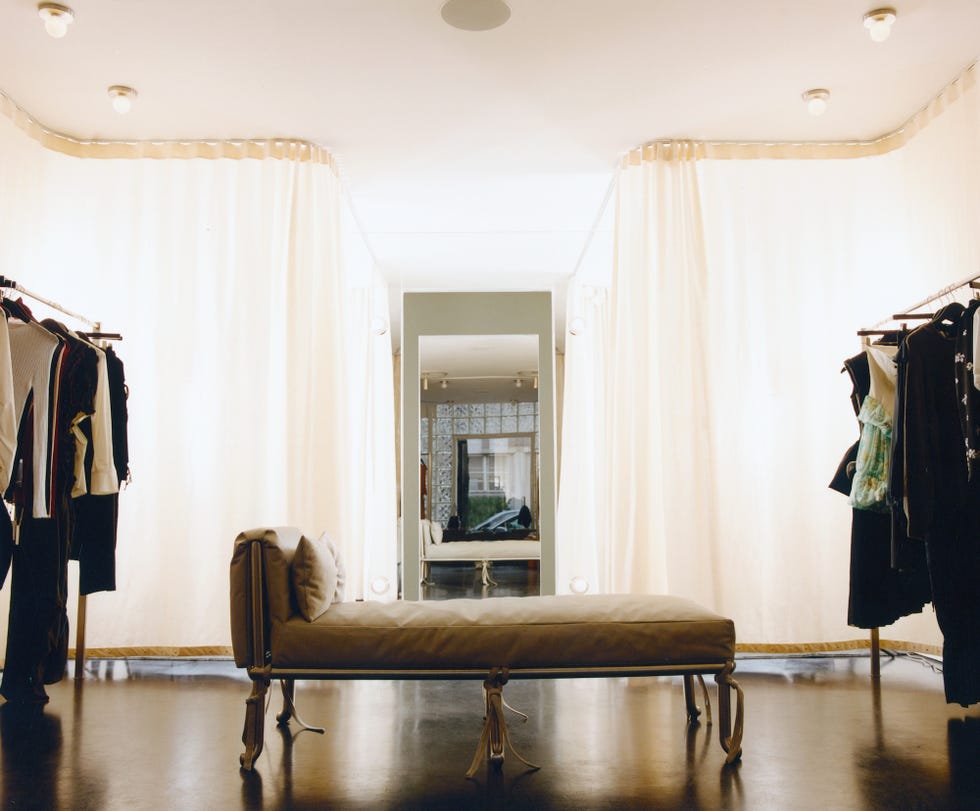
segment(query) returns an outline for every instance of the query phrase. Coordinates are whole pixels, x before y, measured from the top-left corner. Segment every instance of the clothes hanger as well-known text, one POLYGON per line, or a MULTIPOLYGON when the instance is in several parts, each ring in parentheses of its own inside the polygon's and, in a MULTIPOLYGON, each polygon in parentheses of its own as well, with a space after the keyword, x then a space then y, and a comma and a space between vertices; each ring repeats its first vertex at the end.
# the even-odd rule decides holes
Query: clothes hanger
POLYGON ((31 312, 21 299, 15 300, 10 298, 4 297, 2 301, 3 308, 9 315, 27 323, 37 322, 31 312))
POLYGON ((945 324, 953 325, 966 309, 960 302, 953 301, 940 308, 932 317, 929 323, 937 326, 945 324))

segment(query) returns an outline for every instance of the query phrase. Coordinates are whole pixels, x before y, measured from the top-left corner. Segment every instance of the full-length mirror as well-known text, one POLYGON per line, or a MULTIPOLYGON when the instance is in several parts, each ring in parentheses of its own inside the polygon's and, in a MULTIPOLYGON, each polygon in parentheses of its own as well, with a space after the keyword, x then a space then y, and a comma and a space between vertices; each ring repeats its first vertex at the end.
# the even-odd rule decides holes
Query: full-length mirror
MULTIPOLYGON (((500 542, 491 549, 503 559, 538 560, 540 594, 555 592, 554 514, 556 490, 554 372, 554 339, 550 293, 406 293, 404 297, 402 351, 402 593, 406 599, 419 599, 421 581, 429 564, 420 551, 427 549, 427 534, 438 530, 439 541, 500 542)), ((487 564, 483 563, 484 586, 488 579, 487 564)))
POLYGON ((446 540, 538 539, 539 491, 539 464, 538 343, 536 335, 485 335, 477 336, 421 336, 420 341, 420 454, 421 518, 438 522, 446 540))

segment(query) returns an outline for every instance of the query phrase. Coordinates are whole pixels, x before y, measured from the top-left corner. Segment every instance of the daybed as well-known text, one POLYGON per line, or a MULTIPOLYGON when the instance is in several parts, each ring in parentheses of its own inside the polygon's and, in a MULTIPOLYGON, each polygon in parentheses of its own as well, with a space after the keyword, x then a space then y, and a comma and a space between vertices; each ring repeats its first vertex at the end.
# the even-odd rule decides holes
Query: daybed
POLYGON ((281 680, 285 709, 276 719, 284 726, 295 715, 294 686, 297 679, 484 679, 487 712, 484 733, 467 776, 473 775, 483 755, 500 764, 508 740, 502 717, 502 688, 509 678, 682 675, 688 716, 693 723, 700 713, 694 698, 693 679, 710 673, 718 684, 720 741, 730 764, 741 755, 743 695, 733 677, 735 638, 733 622, 684 599, 668 596, 610 595, 564 595, 435 601, 335 602, 311 623, 298 612, 307 608, 306 586, 292 581, 306 561, 311 542, 294 527, 248 530, 236 538, 230 570, 231 626, 235 663, 248 671, 253 687, 247 701, 241 766, 251 771, 263 747, 266 692, 273 678, 281 680), (733 731, 730 691, 737 694, 733 731))
MULTIPOLYGON (((540 560, 540 541, 525 539, 463 540, 441 540, 438 525, 424 519, 420 523, 420 579, 423 584, 429 582, 431 562, 472 562, 481 568, 482 585, 487 586, 497 585, 490 574, 490 567, 493 561, 517 561, 540 560)), ((488 537, 492 537, 492 533, 488 533, 488 537)))

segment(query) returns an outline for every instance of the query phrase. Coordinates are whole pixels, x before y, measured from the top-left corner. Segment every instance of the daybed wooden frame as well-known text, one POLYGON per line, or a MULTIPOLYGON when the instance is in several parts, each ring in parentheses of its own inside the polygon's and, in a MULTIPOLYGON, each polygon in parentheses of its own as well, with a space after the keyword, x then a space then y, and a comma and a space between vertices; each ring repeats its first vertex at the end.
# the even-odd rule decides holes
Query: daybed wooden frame
MULTIPOLYGON (((510 679, 646 676, 682 676, 688 721, 695 723, 702 712, 696 704, 693 681, 696 676, 704 689, 703 675, 713 676, 718 688, 719 741, 726 754, 725 764, 731 764, 740 757, 743 726, 743 693, 734 678, 734 634, 731 641, 731 656, 722 661, 700 662, 671 662, 668 651, 650 651, 649 664, 624 667, 558 667, 508 668, 505 663, 493 668, 387 668, 384 661, 364 662, 362 667, 324 668, 279 666, 270 643, 269 583, 265 567, 266 548, 277 546, 274 533, 284 530, 296 532, 291 527, 277 530, 253 530, 239 536, 232 565, 231 602, 232 634, 236 663, 245 668, 252 682, 251 693, 246 700, 246 715, 242 738, 245 748, 239 760, 243 769, 252 770, 263 748, 267 691, 273 679, 280 680, 284 699, 283 712, 276 717, 279 725, 286 725, 293 718, 310 729, 297 715, 294 702, 295 681, 299 679, 483 679, 486 692, 487 715, 483 738, 468 775, 473 775, 483 750, 491 762, 502 762, 507 736, 501 713, 502 686, 510 679), (734 689, 737 698, 734 720, 731 709, 731 693, 734 689)), ((558 601, 562 597, 529 598, 558 601)), ((707 722, 711 723, 710 703, 707 722)))

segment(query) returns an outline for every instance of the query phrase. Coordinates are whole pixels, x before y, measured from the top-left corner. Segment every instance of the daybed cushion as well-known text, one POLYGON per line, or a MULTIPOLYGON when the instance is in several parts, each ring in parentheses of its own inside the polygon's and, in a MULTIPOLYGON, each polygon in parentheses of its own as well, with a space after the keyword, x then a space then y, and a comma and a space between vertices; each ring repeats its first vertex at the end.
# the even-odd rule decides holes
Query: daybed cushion
POLYGON ((333 601, 337 586, 337 569, 332 550, 328 547, 328 540, 324 535, 314 541, 304 535, 299 542, 291 566, 291 580, 300 614, 308 621, 313 621, 324 613, 333 601))
POLYGON ((425 549, 425 559, 430 560, 472 560, 535 559, 540 557, 540 541, 529 541, 502 540, 498 541, 444 542, 438 545, 432 544, 425 549))
POLYGON ((427 670, 481 669, 502 666, 514 669, 624 667, 657 664, 720 664, 734 657, 735 639, 733 622, 684 599, 671 596, 615 595, 563 595, 411 602, 361 602, 337 604, 311 624, 297 615, 284 622, 272 622, 272 666, 280 668, 427 670))

